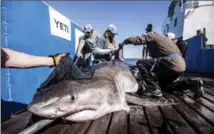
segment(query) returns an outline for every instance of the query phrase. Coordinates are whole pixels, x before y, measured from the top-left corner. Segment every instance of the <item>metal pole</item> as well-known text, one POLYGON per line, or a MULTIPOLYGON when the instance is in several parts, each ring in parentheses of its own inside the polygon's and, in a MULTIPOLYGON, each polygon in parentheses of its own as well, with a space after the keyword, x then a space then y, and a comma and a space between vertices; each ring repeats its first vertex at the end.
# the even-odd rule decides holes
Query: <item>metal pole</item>
POLYGON ((182 0, 181 3, 181 12, 185 11, 184 10, 184 1, 182 0))
POLYGON ((206 28, 203 28, 203 46, 205 50, 206 46, 206 42, 205 40, 206 34, 206 28))
POLYGON ((75 62, 73 63, 76 65, 79 59, 80 58, 76 58, 75 62))

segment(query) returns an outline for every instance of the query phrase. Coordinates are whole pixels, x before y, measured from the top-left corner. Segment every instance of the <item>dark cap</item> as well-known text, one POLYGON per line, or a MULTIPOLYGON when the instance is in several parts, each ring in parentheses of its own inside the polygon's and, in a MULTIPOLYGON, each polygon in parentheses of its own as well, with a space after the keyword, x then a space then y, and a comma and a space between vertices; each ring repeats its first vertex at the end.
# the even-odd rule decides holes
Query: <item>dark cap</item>
POLYGON ((148 24, 145 30, 146 30, 147 33, 152 31, 152 24, 148 24))
POLYGON ((148 24, 147 27, 152 28, 152 24, 148 24))

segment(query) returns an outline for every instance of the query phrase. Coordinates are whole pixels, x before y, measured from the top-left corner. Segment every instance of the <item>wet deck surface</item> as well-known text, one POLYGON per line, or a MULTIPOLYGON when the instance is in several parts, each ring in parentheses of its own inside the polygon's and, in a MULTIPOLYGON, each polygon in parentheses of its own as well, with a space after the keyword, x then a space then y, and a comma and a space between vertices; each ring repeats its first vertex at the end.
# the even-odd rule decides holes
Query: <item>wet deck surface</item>
MULTIPOLYGON (((205 91, 205 95, 197 100, 193 98, 191 93, 187 93, 182 96, 174 93, 164 93, 164 97, 168 99, 173 98, 177 102, 179 102, 179 104, 171 106, 146 107, 138 106, 132 106, 129 114, 124 111, 112 113, 102 117, 94 121, 81 123, 69 123, 59 120, 53 123, 39 131, 38 134, 102 134, 160 134, 198 134, 198 133, 205 134, 214 134, 214 79, 210 78, 202 77, 204 81, 205 91)), ((31 115, 29 112, 23 112, 23 113, 16 115, 7 121, 3 122, 2 126, 2 133, 15 134, 23 130, 27 122, 31 115)))

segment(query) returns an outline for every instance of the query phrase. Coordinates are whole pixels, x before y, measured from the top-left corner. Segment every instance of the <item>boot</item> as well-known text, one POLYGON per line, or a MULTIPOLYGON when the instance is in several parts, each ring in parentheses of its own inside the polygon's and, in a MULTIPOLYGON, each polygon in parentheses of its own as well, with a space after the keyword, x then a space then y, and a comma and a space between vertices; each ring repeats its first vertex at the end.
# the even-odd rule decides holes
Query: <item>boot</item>
POLYGON ((198 98, 203 96, 204 95, 203 82, 201 79, 197 78, 193 79, 192 78, 193 84, 193 88, 189 89, 194 93, 194 98, 198 98))

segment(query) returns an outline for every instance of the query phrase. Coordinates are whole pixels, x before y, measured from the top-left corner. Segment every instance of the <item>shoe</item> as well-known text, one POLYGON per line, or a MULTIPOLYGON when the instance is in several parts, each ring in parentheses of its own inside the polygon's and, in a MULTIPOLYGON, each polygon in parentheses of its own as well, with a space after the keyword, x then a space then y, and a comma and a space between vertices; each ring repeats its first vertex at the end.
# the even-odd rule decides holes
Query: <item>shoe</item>
POLYGON ((194 81, 195 85, 193 86, 196 86, 192 89, 191 90, 194 94, 194 98, 198 98, 203 96, 204 95, 203 82, 201 79, 196 79, 194 80, 195 82, 194 81))
POLYGON ((162 97, 163 96, 160 89, 155 89, 157 90, 153 91, 152 92, 147 90, 143 92, 144 97, 145 96, 154 97, 162 97))

